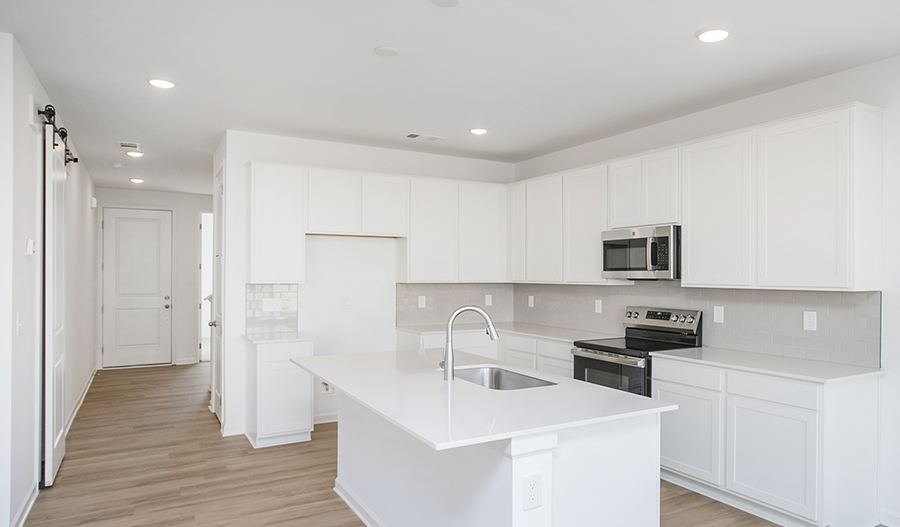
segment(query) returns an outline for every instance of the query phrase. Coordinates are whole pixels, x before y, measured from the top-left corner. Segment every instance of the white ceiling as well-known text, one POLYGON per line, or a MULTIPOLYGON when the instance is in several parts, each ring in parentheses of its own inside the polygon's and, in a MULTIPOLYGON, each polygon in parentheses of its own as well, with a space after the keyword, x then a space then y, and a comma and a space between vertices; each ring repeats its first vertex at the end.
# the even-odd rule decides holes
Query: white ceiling
POLYGON ((874 61, 900 54, 900 0, 463 0, 454 8, 439 8, 429 0, 157 0, 144 2, 115 0, 5 0, 0 3, 0 31, 14 34, 67 126, 83 162, 99 187, 135 188, 126 179, 139 175, 147 181, 141 189, 210 193, 213 152, 227 128, 511 162, 516 162, 874 61), (700 28, 723 25, 733 33, 728 40, 711 46, 693 38, 700 28), (128 159, 115 145, 117 140, 141 142, 146 157, 128 159), (147 78, 166 78, 179 84, 167 92, 148 86, 147 78), (388 59, 372 53, 375 46, 395 46, 401 54, 388 59), (444 136, 440 142, 404 138, 410 132, 444 136), (467 129, 478 126, 491 129, 487 136, 475 137, 467 129))

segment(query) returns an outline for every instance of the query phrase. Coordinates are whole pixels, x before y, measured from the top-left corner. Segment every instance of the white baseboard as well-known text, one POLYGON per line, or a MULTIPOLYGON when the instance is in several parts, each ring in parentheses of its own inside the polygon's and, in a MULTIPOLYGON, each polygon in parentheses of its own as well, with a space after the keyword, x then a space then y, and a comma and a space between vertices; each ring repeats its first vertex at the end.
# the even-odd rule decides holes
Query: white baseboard
POLYGON ((326 414, 316 414, 314 417, 314 424, 322 424, 336 422, 338 421, 338 413, 328 413, 326 414))
POLYGON ((246 426, 232 426, 224 425, 221 431, 223 437, 233 436, 238 435, 245 435, 246 430, 246 426))
POLYGON ((900 527, 900 513, 883 509, 882 508, 880 516, 880 523, 886 527, 900 527))
POLYGON ((311 441, 311 433, 308 431, 260 438, 253 434, 244 434, 254 449, 264 448, 302 442, 311 441))
POLYGON ((66 424, 64 435, 67 436, 77 414, 81 407, 92 384, 93 380, 96 377, 98 369, 94 369, 87 382, 72 413, 69 417, 66 424))
POLYGON ((374 513, 365 506, 351 490, 344 485, 338 477, 335 481, 334 490, 338 495, 367 527, 387 527, 375 515, 374 513))
POLYGON ((11 525, 14 527, 22 527, 25 523, 26 519, 32 508, 38 496, 39 491, 37 481, 35 481, 32 487, 32 491, 20 507, 19 510, 13 518, 11 525))
POLYGON ((181 360, 175 361, 174 360, 173 365, 177 366, 181 366, 198 364, 200 360, 194 359, 190 359, 188 360, 181 360))

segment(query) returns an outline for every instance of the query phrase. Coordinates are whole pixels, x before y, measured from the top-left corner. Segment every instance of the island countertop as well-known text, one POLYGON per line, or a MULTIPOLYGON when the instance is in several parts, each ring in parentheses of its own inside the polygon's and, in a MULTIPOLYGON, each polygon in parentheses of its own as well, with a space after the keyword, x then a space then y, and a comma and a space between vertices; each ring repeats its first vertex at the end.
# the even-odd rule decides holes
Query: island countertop
POLYGON ((402 351, 309 357, 292 359, 294 363, 330 384, 347 396, 436 450, 454 448, 673 410, 676 405, 560 376, 496 362, 479 356, 457 351, 455 356, 457 368, 470 365, 494 365, 526 375, 552 381, 557 385, 517 390, 492 390, 458 378, 451 383, 445 382, 437 368, 442 356, 442 349, 402 351))

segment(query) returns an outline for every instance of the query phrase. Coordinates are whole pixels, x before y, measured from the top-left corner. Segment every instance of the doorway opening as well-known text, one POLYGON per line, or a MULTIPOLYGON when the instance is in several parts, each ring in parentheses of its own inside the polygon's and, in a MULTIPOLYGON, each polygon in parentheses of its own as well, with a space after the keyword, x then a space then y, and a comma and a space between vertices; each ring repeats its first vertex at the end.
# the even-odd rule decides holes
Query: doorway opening
POLYGON ((200 273, 200 299, 199 303, 200 313, 198 330, 200 355, 200 362, 210 361, 211 353, 211 328, 208 324, 211 320, 212 305, 214 249, 213 244, 214 234, 213 213, 200 213, 201 242, 200 261, 199 269, 200 273))

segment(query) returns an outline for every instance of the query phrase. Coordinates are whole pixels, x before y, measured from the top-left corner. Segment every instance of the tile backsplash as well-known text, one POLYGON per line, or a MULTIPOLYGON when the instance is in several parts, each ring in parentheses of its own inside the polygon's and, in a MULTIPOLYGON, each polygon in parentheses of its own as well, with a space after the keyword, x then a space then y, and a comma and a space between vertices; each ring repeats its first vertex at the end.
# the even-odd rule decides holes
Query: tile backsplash
POLYGON ((628 305, 702 310, 703 314, 703 343, 707 346, 873 367, 880 367, 881 292, 860 292, 856 293, 682 288, 678 281, 640 282, 626 286, 598 286, 514 284, 397 284, 397 325, 443 324, 454 308, 467 303, 483 305, 484 294, 493 294, 494 307, 488 309, 496 321, 514 321, 621 335, 624 310, 628 305), (805 331, 802 320, 804 311, 816 311, 817 331, 805 331), (713 323, 713 306, 724 306, 724 323, 713 323), (426 295, 426 309, 417 308, 417 295, 426 295), (602 314, 595 313, 595 302, 602 299, 602 314), (528 296, 534 296, 534 307, 528 308, 528 296))
POLYGON ((291 336, 298 331, 298 316, 297 312, 298 290, 298 284, 246 284, 246 327, 245 332, 248 336, 277 335, 291 336), (275 311, 264 311, 263 306, 264 300, 277 300, 279 308, 275 311))

